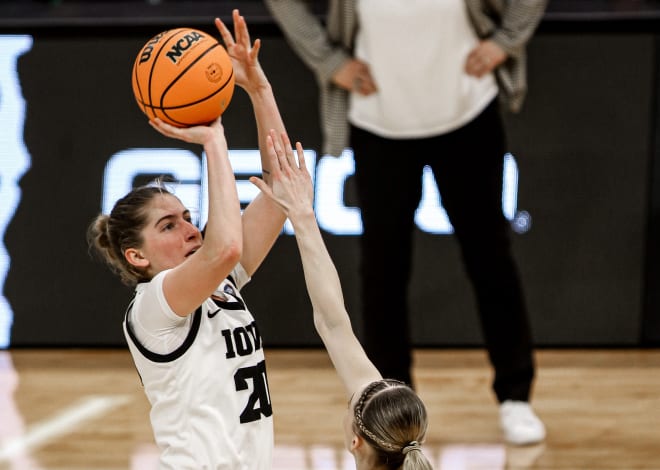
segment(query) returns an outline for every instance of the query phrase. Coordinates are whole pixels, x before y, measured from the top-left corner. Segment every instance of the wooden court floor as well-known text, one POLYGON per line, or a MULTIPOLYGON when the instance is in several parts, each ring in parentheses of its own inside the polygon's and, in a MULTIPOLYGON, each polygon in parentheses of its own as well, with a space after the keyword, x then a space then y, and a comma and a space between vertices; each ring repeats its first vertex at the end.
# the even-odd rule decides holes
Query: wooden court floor
MULTIPOLYGON (((660 350, 539 350, 536 357, 539 368, 533 403, 547 427, 548 437, 544 444, 519 448, 504 445, 497 424, 497 409, 489 387, 491 375, 483 350, 424 350, 415 351, 415 376, 418 390, 430 412, 430 428, 424 449, 438 470, 569 469, 660 469, 660 350)), ((77 469, 154 469, 157 455, 148 420, 148 407, 128 352, 120 349, 104 350, 57 349, 43 350, 14 349, 0 352, 0 470, 77 469)), ((272 350, 267 353, 268 372, 274 412, 275 436, 274 470, 342 470, 354 468, 352 458, 342 447, 341 421, 347 402, 324 350, 272 350)))

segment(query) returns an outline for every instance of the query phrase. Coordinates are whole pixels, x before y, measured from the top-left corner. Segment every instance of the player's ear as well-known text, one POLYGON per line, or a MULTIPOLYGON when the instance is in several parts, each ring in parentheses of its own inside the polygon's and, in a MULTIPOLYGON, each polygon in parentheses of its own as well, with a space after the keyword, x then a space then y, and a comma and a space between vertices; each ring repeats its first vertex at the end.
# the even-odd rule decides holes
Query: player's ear
POLYGON ((124 255, 129 264, 141 268, 145 268, 149 266, 149 260, 137 249, 133 248, 129 248, 125 250, 124 255))
POLYGON ((361 437, 355 434, 354 434, 352 439, 351 442, 351 446, 349 450, 352 452, 358 449, 360 449, 364 446, 365 442, 361 437))

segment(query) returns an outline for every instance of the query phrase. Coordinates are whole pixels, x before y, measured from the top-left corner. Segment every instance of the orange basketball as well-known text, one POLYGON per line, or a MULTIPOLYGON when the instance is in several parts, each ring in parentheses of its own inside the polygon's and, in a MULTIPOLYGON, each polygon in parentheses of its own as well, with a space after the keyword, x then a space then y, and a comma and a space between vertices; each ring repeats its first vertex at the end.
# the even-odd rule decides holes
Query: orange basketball
POLYGON ((189 28, 178 28, 160 33, 148 41, 137 55, 132 72, 132 88, 139 107, 150 118, 157 117, 177 127, 185 127, 212 122, 224 112, 232 98, 235 82, 231 60, 224 47, 213 37, 202 31, 189 28))

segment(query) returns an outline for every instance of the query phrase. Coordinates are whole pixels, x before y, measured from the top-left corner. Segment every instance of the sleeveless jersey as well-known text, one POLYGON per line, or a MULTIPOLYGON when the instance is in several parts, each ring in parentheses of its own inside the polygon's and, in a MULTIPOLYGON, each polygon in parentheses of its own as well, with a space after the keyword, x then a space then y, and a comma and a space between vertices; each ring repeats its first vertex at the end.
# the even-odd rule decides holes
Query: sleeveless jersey
POLYGON ((182 319, 181 327, 188 331, 184 341, 174 350, 166 354, 159 354, 149 350, 138 340, 131 322, 147 309, 149 315, 176 315, 166 303, 162 290, 163 271, 150 281, 137 286, 135 296, 128 308, 123 325, 128 345, 151 406, 150 417, 156 443, 161 448, 160 469, 199 469, 266 470, 272 467, 273 430, 272 411, 261 339, 254 319, 247 309, 239 291, 250 279, 240 265, 220 284, 213 296, 208 299, 190 316, 182 319))

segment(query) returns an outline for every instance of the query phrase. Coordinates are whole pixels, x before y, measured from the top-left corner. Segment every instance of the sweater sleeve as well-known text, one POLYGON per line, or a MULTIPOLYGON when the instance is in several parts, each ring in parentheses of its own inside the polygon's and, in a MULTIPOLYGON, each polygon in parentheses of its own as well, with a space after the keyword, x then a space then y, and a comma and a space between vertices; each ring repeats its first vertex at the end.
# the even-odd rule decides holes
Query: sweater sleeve
POLYGON ((304 63, 314 72, 321 83, 329 82, 337 69, 349 58, 349 54, 339 44, 332 41, 318 16, 314 14, 308 2, 304 0, 264 0, 279 27, 291 46, 296 52, 304 63))
POLYGON ((501 13, 501 19, 494 32, 491 38, 494 42, 501 46, 508 55, 516 57, 519 56, 534 33, 543 16, 547 4, 547 0, 513 0, 505 3, 506 5, 501 13))

